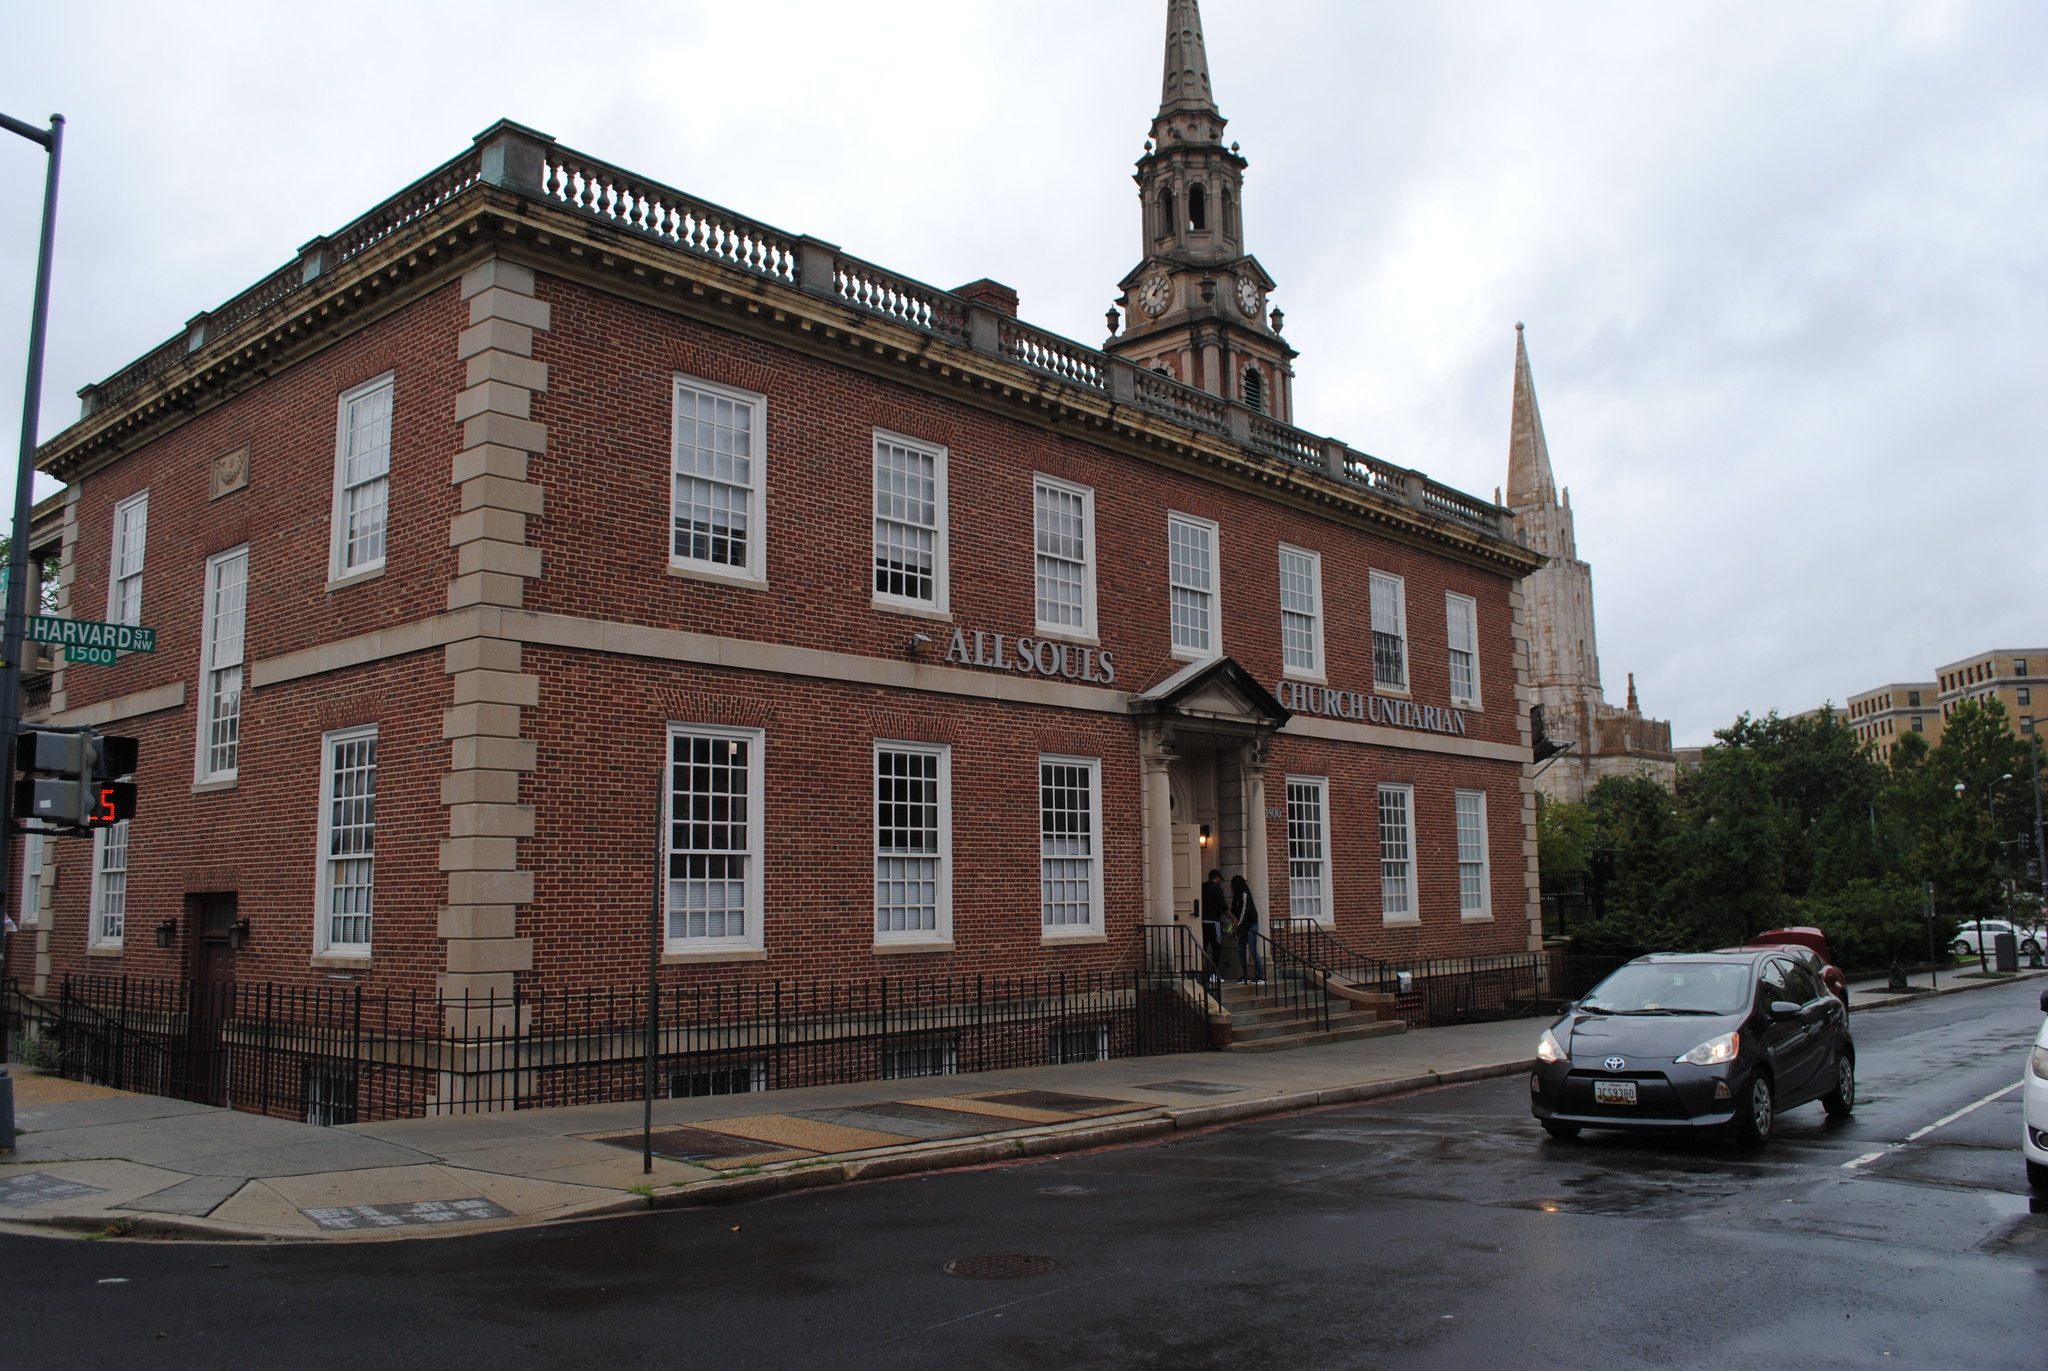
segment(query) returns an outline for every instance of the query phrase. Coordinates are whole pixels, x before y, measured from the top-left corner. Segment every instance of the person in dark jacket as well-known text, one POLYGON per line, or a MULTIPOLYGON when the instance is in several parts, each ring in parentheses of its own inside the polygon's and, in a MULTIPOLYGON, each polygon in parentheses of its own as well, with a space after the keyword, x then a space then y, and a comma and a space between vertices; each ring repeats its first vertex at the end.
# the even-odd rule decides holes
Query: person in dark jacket
POLYGON ((1220 870, 1211 869, 1201 891, 1200 912, 1202 924, 1204 949, 1212 965, 1221 975, 1224 955, 1222 933, 1229 916, 1229 898, 1220 870))
POLYGON ((1245 878, 1239 875, 1231 878, 1230 918, 1235 930, 1238 945, 1239 965, 1244 980, 1249 983, 1264 983, 1265 969, 1258 945, 1259 910, 1245 878))

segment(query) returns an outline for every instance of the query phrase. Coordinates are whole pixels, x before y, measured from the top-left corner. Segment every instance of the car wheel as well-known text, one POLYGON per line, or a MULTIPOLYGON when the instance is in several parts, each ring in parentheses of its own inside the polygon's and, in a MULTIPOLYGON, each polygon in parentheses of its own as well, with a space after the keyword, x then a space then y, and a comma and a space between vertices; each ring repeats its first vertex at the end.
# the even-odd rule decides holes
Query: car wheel
POLYGON ((1574 1139, 1581 1133, 1581 1125, 1565 1122, 1545 1122, 1542 1126, 1552 1138, 1566 1141, 1574 1139))
POLYGON ((1853 1058, 1845 1054, 1838 1061, 1835 1088, 1820 1098, 1828 1117, 1843 1118, 1852 1114, 1855 1104, 1855 1079, 1853 1058))
POLYGON ((2040 945, 2035 939, 2028 939, 2020 945, 2019 951, 2023 954, 2030 956, 2038 955, 2042 950, 2040 945))
POLYGON ((1771 1079, 1762 1070, 1753 1074, 1738 1099, 1733 1128, 1737 1142, 1745 1147, 1760 1147, 1770 1140, 1775 1124, 1775 1102, 1771 1079))
POLYGON ((2026 1171, 2030 1187, 2037 1193, 2048 1194, 2048 1165, 2028 1159, 2026 1163, 2026 1171))
POLYGON ((1951 952, 1959 958, 1966 958, 1976 955, 1975 951, 1966 940, 1958 939, 1952 945, 1951 952))

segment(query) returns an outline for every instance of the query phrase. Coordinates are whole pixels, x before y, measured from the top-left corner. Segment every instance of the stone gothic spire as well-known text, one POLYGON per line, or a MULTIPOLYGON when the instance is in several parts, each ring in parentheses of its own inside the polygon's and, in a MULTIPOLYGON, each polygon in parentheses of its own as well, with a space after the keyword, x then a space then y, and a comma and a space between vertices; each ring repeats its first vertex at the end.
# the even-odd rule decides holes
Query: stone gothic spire
POLYGON ((1518 321, 1512 405, 1510 465, 1507 496, 1509 508, 1522 510, 1556 503, 1556 489, 1523 333, 1524 325, 1518 321))
POLYGON ((1170 0, 1168 7, 1162 99, 1160 117, 1181 112, 1216 112, 1197 0, 1170 0))

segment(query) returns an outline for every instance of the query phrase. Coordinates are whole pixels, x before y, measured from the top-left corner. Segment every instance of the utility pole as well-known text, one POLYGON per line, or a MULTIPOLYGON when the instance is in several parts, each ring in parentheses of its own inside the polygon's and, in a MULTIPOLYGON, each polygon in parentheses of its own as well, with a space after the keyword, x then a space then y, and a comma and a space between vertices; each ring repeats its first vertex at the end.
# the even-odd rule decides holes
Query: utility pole
MULTIPOLYGON (((26 639, 28 556, 32 519, 35 458, 64 117, 54 113, 46 130, 0 114, 0 126, 43 147, 47 152, 46 184, 34 290, 3 633, 0 640, 0 759, 0 865, 0 917, 4 915, 14 888, 12 804, 15 742, 19 730, 21 662, 26 639)), ((0 1020, 0 1149, 12 1149, 14 1138, 13 1082, 6 1065, 10 1044, 5 1041, 4 1020, 0 1020)), ((4 922, 0 922, 0 966, 5 964, 4 922)))

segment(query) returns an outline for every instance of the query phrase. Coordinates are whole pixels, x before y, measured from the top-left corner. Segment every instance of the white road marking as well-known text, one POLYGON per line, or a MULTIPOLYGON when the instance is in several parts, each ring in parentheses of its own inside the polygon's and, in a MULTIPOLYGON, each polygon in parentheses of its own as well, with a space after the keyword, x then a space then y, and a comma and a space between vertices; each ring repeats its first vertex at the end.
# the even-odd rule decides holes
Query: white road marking
POLYGON ((2020 1089, 2023 1082, 2015 1083, 1982 1098, 1910 1134, 1903 1140, 1880 1150, 1862 1155, 1842 1165, 1841 1169, 1857 1169, 1912 1143, 2020 1089))

